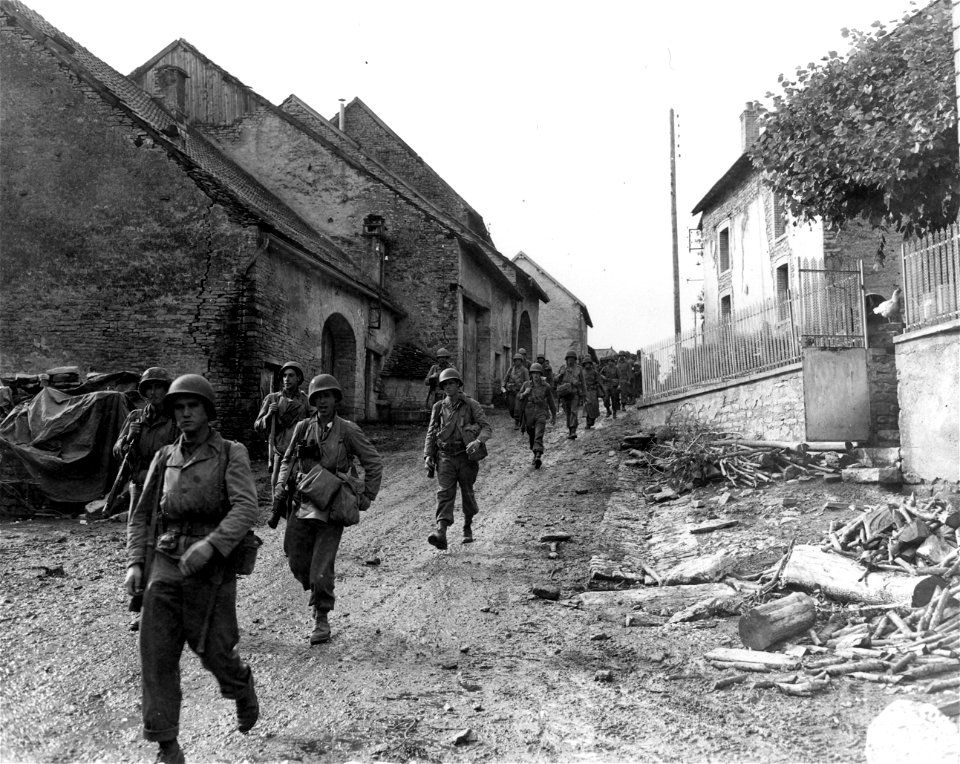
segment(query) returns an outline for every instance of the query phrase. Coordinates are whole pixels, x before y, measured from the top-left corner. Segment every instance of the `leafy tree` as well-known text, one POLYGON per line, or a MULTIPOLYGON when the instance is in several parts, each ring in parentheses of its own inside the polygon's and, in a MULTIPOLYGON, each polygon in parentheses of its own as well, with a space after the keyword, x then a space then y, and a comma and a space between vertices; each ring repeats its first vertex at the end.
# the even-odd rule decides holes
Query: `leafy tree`
MULTIPOLYGON (((774 190, 784 197, 794 218, 804 222, 818 217, 828 224, 838 225, 860 216, 881 232, 893 229, 908 236, 922 234, 956 220, 960 198, 960 164, 958 160, 956 84, 953 66, 950 1, 938 0, 920 11, 905 15, 902 23, 890 32, 878 21, 870 33, 844 29, 841 33, 852 40, 851 50, 843 57, 833 50, 818 63, 797 69, 794 80, 780 75, 782 94, 767 93, 774 107, 761 116, 764 129, 750 156, 774 190)), ((883 235, 878 253, 882 260, 883 235)))

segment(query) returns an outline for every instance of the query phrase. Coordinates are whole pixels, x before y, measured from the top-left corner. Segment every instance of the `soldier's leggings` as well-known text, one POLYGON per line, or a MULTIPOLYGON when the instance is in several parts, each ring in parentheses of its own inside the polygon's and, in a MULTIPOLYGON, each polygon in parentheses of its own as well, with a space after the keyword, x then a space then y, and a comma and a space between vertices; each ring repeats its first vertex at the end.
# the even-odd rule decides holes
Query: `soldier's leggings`
POLYGON ((608 394, 604 396, 604 405, 608 415, 611 411, 611 407, 614 413, 619 411, 621 407, 620 391, 619 388, 615 388, 608 393, 608 394))
POLYGON ((295 512, 291 512, 287 519, 287 524, 284 539, 284 550, 287 555, 289 566, 295 577, 301 584, 304 590, 310 590, 313 596, 313 604, 320 611, 331 611, 335 605, 335 561, 343 531, 343 526, 313 519, 298 519, 295 512))
POLYGON ((566 416, 566 422, 568 430, 573 432, 577 429, 579 422, 578 418, 579 396, 575 394, 572 396, 561 399, 562 407, 566 416))
POLYGON ((141 626, 139 631, 142 672, 142 697, 143 737, 151 741, 168 741, 178 737, 181 704, 180 661, 185 642, 196 652, 206 622, 204 650, 200 656, 202 665, 216 677, 222 697, 234 699, 245 696, 253 675, 249 666, 241 660, 236 648, 239 638, 236 614, 236 577, 231 573, 214 576, 215 571, 210 564, 194 576, 184 577, 180 572, 176 561, 157 553, 143 598, 141 626))
POLYGON ((479 511, 474 492, 474 485, 479 472, 479 462, 472 461, 463 453, 451 456, 440 452, 438 456, 437 475, 438 482, 436 516, 437 522, 453 523, 457 486, 460 488, 463 512, 465 517, 473 517, 479 511))
POLYGON ((542 454, 544 450, 543 440, 548 413, 531 408, 527 408, 524 413, 524 417, 526 425, 526 432, 529 438, 530 446, 531 450, 536 454, 542 454))

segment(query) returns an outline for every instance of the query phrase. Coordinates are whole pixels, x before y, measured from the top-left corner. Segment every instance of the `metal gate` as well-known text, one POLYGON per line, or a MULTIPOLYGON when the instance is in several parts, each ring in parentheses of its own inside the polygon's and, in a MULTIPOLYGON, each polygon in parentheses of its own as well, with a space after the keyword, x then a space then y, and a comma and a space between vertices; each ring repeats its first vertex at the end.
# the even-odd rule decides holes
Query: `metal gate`
POLYGON ((806 439, 810 441, 834 441, 867 440, 870 433, 870 403, 867 373, 867 331, 862 266, 857 270, 834 270, 810 267, 807 261, 802 261, 798 272, 800 304, 799 331, 803 362, 803 383, 806 439))

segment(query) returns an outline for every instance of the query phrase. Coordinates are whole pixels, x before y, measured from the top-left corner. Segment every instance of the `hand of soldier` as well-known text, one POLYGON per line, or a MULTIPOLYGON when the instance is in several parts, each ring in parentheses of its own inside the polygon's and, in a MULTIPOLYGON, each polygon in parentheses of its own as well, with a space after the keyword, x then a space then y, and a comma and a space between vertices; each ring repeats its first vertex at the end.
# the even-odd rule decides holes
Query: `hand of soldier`
POLYGON ((142 429, 142 423, 138 421, 133 421, 130 425, 128 436, 131 441, 139 437, 142 429))
POLYGON ((272 402, 268 408, 268 415, 276 415, 279 409, 279 405, 278 402, 272 402))
POLYGON ((282 483, 278 483, 275 487, 273 492, 273 496, 275 500, 283 497, 286 493, 286 486, 282 483))
POLYGON ((479 449, 481 445, 481 441, 475 440, 467 445, 466 450, 468 454, 472 454, 479 449))
POLYGON ((179 568, 182 574, 186 576, 191 576, 198 572, 213 558, 214 548, 210 542, 203 538, 189 547, 179 561, 179 568))
POLYGON ((359 511, 366 511, 370 506, 372 502, 365 494, 361 494, 359 498, 359 511))
POLYGON ((128 595, 133 596, 142 593, 143 585, 142 579, 143 575, 142 565, 138 564, 134 564, 128 567, 124 583, 125 589, 128 595))
POLYGON ((436 462, 434 458, 427 455, 424 459, 426 466, 431 469, 436 469, 436 462))

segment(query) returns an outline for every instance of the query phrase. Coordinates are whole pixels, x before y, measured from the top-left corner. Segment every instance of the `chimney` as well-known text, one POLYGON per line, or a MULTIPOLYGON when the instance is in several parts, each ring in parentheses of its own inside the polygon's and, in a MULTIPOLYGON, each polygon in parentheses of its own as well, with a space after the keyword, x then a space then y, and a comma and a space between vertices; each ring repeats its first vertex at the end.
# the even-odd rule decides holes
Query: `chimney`
POLYGON ((186 80, 188 76, 184 70, 178 67, 170 65, 163 65, 155 70, 155 87, 165 106, 176 115, 184 114, 186 80))
POLYGON ((345 110, 345 99, 342 98, 338 100, 340 104, 339 117, 339 128, 341 132, 345 132, 346 121, 345 110))
POLYGON ((759 111, 757 102, 748 102, 740 117, 741 127, 741 136, 742 152, 747 153, 755 144, 759 136, 759 125, 758 123, 759 111))

